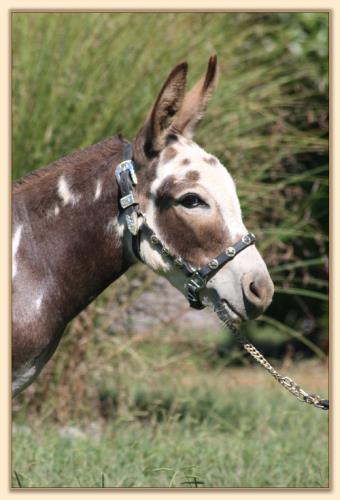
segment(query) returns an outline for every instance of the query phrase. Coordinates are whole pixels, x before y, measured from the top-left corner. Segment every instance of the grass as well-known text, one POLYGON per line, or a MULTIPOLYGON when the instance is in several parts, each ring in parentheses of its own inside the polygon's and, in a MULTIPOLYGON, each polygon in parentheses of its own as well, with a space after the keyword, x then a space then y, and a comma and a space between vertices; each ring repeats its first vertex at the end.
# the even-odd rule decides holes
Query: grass
MULTIPOLYGON (((58 487, 100 487, 103 480, 105 487, 196 487, 183 484, 195 475, 200 487, 326 487, 328 480, 328 413, 299 402, 271 378, 267 372, 252 363, 224 330, 195 330, 175 329, 165 323, 140 332, 113 334, 109 326, 115 321, 114 314, 103 309, 100 315, 98 303, 93 305, 73 321, 57 352, 36 382, 14 401, 13 410, 12 470, 14 487, 58 487)), ((327 397, 327 365, 316 358, 295 364, 288 350, 282 360, 270 359, 279 372, 292 378, 307 391, 327 397)), ((285 342, 289 336, 269 323, 265 329, 259 327, 261 342, 285 342)))
MULTIPOLYGON (((103 480, 105 487, 196 487, 183 484, 193 476, 204 483, 198 487, 326 487, 328 480, 328 413, 299 402, 274 381, 262 368, 253 365, 247 355, 231 344, 224 331, 174 331, 164 326, 131 335, 105 335, 99 325, 95 332, 83 322, 87 317, 84 312, 78 319, 81 341, 73 323, 58 352, 37 381, 15 401, 13 406, 14 426, 12 453, 13 487, 36 487, 100 487, 103 480), (74 352, 74 357, 67 356, 67 352, 74 352)), ((327 364, 314 359, 294 364, 288 352, 283 361, 271 360, 280 373, 290 376, 306 390, 327 397, 327 364)), ((272 341, 278 333, 268 325, 266 335, 272 341)))
MULTIPOLYGON (((196 487, 269 488, 290 487, 325 488, 328 484, 328 422, 327 413, 299 403, 270 379, 268 375, 257 369, 233 369, 217 374, 216 370, 207 371, 204 376, 197 373, 190 377, 190 387, 186 368, 182 378, 175 372, 176 383, 172 384, 172 390, 164 387, 139 389, 139 400, 135 391, 135 406, 114 419, 86 423, 70 422, 64 426, 33 420, 16 425, 13 437, 13 487, 18 487, 18 477, 22 487, 86 487, 90 488, 111 487, 137 487, 188 488, 196 486, 185 482, 202 481, 196 487)), ((314 362, 291 367, 291 372, 301 383, 321 392, 325 391, 326 369, 314 362)))

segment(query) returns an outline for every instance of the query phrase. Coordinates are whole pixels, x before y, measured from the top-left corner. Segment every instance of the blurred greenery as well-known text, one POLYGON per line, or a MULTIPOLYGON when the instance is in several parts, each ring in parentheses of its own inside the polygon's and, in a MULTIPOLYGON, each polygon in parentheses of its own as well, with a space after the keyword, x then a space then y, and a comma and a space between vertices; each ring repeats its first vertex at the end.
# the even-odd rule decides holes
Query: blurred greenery
MULTIPOLYGON (((109 419, 103 424, 93 420, 85 426, 73 421, 64 426, 47 425, 45 420, 16 422, 13 436, 13 487, 93 487, 157 487, 194 488, 193 477, 197 477, 199 488, 291 487, 328 488, 328 468, 327 417, 325 413, 299 404, 291 397, 277 390, 262 371, 231 369, 229 376, 213 378, 208 372, 208 382, 201 376, 201 386, 184 388, 171 383, 166 393, 160 382, 156 387, 130 387, 131 398, 125 411, 116 413, 114 423, 109 419)), ((293 374, 299 378, 323 375, 319 368, 312 364, 293 374)), ((107 409, 113 410, 112 401, 106 399, 107 409)), ((175 373, 176 382, 180 381, 180 373, 175 373)))
MULTIPOLYGON (((291 361, 313 356, 323 361, 328 351, 328 13, 305 13, 16 13, 12 14, 12 65, 13 180, 76 150, 120 132, 131 140, 140 127, 164 80, 173 66, 184 59, 190 63, 189 86, 203 74, 210 55, 217 53, 220 66, 219 85, 196 136, 197 142, 221 160, 235 179, 247 228, 256 234, 259 248, 267 263, 276 287, 275 299, 262 320, 245 325, 244 331, 264 353, 288 366, 291 361)), ((216 382, 235 365, 247 366, 249 361, 224 331, 193 332, 185 328, 174 332, 171 323, 137 334, 132 327, 124 336, 115 332, 115 322, 121 311, 153 283, 153 275, 144 268, 136 267, 114 284, 71 323, 58 351, 37 382, 18 398, 13 406, 16 419, 26 418, 35 437, 34 420, 65 425, 70 419, 78 422, 96 418, 107 421, 145 412, 150 423, 164 413, 174 415, 179 407, 192 417, 191 407, 201 383, 210 384, 212 393, 216 382), (139 277, 144 284, 137 292, 128 278, 139 277), (178 372, 175 379, 182 394, 170 382, 176 368, 178 372), (184 364, 187 378, 179 376, 184 364)), ((297 457, 291 464, 286 460, 285 476, 256 477, 245 483, 245 473, 226 479, 224 485, 320 486, 325 484, 325 472, 320 472, 316 460, 311 465, 306 477, 301 469, 295 476, 297 457)), ((297 420, 292 410, 293 419, 287 427, 288 440, 277 426, 269 431, 279 443, 303 444, 304 437, 293 429, 297 420)), ((31 438, 19 434, 15 441, 15 464, 30 482, 19 447, 22 438, 30 450, 31 438)), ((215 396, 207 404, 203 396, 198 398, 194 412, 205 417, 216 405, 215 396)), ((245 435, 239 437, 250 460, 244 460, 245 472, 255 460, 254 451, 246 450, 245 435)), ((122 474, 122 485, 143 484, 142 476, 135 480, 122 474)), ((273 440, 269 441, 268 460, 261 462, 264 471, 270 469, 273 440)), ((197 430, 183 427, 181 439, 191 440, 197 430)), ((151 466, 176 468, 173 462, 150 460, 151 466)), ((206 484, 217 486, 223 481, 206 473, 206 484)), ((228 404, 231 396, 218 394, 219 404, 228 404)), ((307 440, 298 458, 310 456, 307 440)), ((36 482, 42 485, 50 472, 45 469, 36 482)), ((238 457, 233 457, 231 471, 238 470, 238 457)), ((94 486, 100 480, 98 468, 92 482, 94 486)), ((209 430, 203 426, 200 432, 214 432, 216 421, 209 430)), ((192 455, 179 464, 193 464, 192 455)), ((228 431, 228 439, 236 432, 233 425, 228 431)), ((301 420, 301 431, 311 424, 301 420)), ((249 415, 257 411, 250 402, 249 415)), ((139 453, 143 453, 145 443, 141 441, 139 453)), ((283 457, 295 455, 291 448, 283 457)), ((278 404, 277 414, 286 414, 278 404)), ((171 481, 163 477, 163 486, 171 481)), ((299 404, 293 400, 288 408, 299 404)), ((322 381, 328 377, 323 370, 322 381)))

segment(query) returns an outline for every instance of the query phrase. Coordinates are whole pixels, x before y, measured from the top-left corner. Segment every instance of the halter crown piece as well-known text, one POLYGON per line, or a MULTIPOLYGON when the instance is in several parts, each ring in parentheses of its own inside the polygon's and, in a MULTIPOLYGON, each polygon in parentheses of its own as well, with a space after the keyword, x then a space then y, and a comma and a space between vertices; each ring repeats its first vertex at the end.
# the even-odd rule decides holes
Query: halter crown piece
POLYGON ((137 183, 137 179, 132 158, 132 145, 124 141, 123 156, 123 160, 116 168, 116 177, 120 190, 121 195, 120 200, 120 205, 125 216, 128 229, 132 236, 132 245, 134 253, 139 260, 143 262, 140 252, 140 238, 142 233, 154 248, 159 249, 161 253, 187 276, 187 281, 185 285, 187 296, 190 306, 196 309, 202 309, 207 306, 202 304, 198 293, 205 287, 207 282, 225 265, 233 259, 242 251, 251 245, 255 243, 255 235, 252 233, 245 234, 235 245, 231 246, 214 258, 205 266, 198 268, 194 267, 179 256, 174 256, 150 227, 147 223, 145 215, 139 211, 139 206, 134 195, 134 187, 137 183), (140 225, 138 224, 140 217, 142 221, 140 225))

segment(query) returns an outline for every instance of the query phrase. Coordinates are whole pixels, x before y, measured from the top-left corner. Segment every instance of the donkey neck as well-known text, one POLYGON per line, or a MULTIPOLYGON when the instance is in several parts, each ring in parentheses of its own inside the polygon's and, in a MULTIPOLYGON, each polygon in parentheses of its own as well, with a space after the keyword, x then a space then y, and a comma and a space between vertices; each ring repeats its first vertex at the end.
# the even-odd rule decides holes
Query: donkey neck
POLYGON ((13 200, 13 209, 14 229, 21 227, 21 242, 18 248, 16 267, 18 278, 22 269, 27 282, 24 288, 41 287, 46 303, 53 304, 54 311, 67 322, 82 310, 101 292, 127 270, 130 264, 123 251, 122 230, 118 221, 119 212, 118 191, 114 173, 116 165, 121 161, 122 142, 118 139, 112 138, 61 160, 42 170, 33 176, 28 176, 15 185, 13 200))

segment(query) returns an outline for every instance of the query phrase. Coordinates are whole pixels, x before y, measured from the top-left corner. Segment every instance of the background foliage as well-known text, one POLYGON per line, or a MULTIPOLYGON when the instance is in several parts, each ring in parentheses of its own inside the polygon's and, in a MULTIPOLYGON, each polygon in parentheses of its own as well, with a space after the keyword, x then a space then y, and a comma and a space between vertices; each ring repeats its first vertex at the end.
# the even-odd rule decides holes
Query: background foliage
MULTIPOLYGON (((220 158, 235 178, 246 225, 258 238, 258 246, 268 264, 276 289, 274 301, 262 319, 245 326, 247 334, 265 354, 289 362, 314 356, 300 373, 310 379, 310 370, 326 357, 328 345, 328 15, 324 13, 90 13, 15 14, 12 18, 13 179, 60 157, 119 132, 131 139, 140 126, 170 69, 182 59, 190 63, 189 85, 202 75, 210 54, 218 54, 221 74, 219 86, 196 136, 197 142, 220 158)), ((121 312, 153 285, 154 276, 142 267, 137 267, 105 292, 71 323, 58 351, 39 380, 17 399, 14 408, 16 422, 35 420, 62 425, 71 422, 110 421, 158 422, 170 419, 194 418, 204 423, 209 410, 216 405, 222 407, 211 426, 220 425, 221 415, 233 417, 228 409, 232 401, 222 390, 211 396, 216 378, 248 363, 225 332, 208 330, 203 324, 200 332, 193 332, 188 325, 174 331, 172 322, 161 318, 158 327, 139 332, 133 325, 122 335, 116 329, 121 312), (197 386, 203 392, 197 400, 197 386), (177 384, 170 383, 169 372, 177 384)), ((291 485, 325 485, 326 470, 316 482, 313 467, 307 479, 296 474, 291 485)), ((268 480, 257 475, 250 485, 282 485, 275 473, 268 480)), ((243 486, 251 454, 246 448, 239 480, 243 486)), ((234 485, 236 480, 214 478, 210 485, 234 485)), ((262 417, 252 406, 253 424, 258 431, 262 417)), ((25 467, 25 456, 15 449, 16 466, 25 467)), ((316 451, 320 463, 326 459, 320 446, 316 451)), ((273 422, 268 422, 268 429, 273 429, 273 422)))

